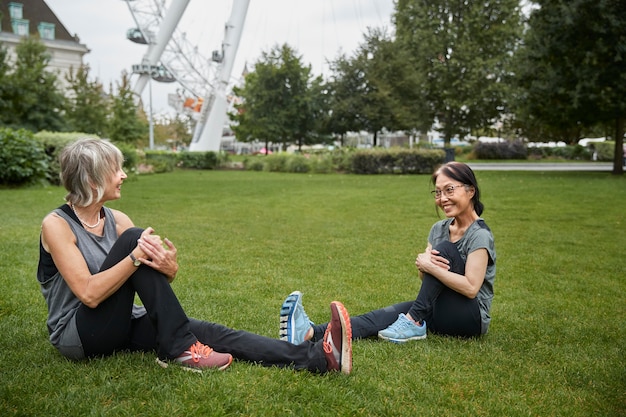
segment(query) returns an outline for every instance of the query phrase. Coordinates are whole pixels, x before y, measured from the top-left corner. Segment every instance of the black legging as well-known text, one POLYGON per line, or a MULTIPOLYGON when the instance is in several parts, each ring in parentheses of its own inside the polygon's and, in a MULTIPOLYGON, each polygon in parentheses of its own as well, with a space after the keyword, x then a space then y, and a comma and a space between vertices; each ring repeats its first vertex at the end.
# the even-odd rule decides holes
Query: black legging
MULTIPOLYGON (((76 323, 85 354, 89 356, 107 355, 120 350, 156 351, 161 359, 176 357, 198 340, 219 352, 231 353, 234 358, 257 363, 267 366, 290 367, 297 369, 307 369, 314 372, 326 372, 327 365, 321 342, 309 342, 297 346, 287 342, 233 329, 218 324, 187 318, 165 275, 145 265, 141 265, 133 275, 113 294, 93 309, 81 304, 77 312, 76 323), (135 293, 140 297, 148 313, 140 318, 132 318, 132 309, 135 293)), ((131 228, 121 235, 112 248, 102 266, 101 271, 109 268, 128 256, 135 246, 143 230, 139 228, 131 228)))
MULTIPOLYGON (((400 313, 408 313, 416 320, 426 320, 427 327, 431 332, 448 336, 469 337, 479 336, 481 332, 481 317, 477 298, 471 299, 464 296, 447 287, 431 274, 424 274, 420 290, 415 301, 403 302, 357 316, 351 318, 353 339, 377 336, 378 332, 385 329, 397 320, 400 313)), ((450 261, 450 270, 456 273, 465 274, 465 264, 456 246, 447 240, 433 248, 439 251, 441 255, 450 261)), ((314 326, 314 336, 312 340, 319 340, 323 335, 327 324, 314 326)))

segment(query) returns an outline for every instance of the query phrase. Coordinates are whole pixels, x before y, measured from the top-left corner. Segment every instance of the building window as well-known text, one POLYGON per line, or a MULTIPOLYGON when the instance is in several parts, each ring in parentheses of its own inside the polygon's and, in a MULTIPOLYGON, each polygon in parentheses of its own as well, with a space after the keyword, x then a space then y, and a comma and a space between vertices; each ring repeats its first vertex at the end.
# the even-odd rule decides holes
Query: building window
POLYGON ((11 19, 22 19, 23 17, 23 4, 19 3, 11 2, 8 5, 11 19))
POLYGON ((41 39, 52 40, 56 39, 55 38, 55 24, 52 23, 40 22, 38 26, 38 28, 39 34, 41 39))
POLYGON ((20 36, 28 36, 29 32, 29 20, 25 19, 11 19, 12 26, 13 30, 13 33, 20 36))

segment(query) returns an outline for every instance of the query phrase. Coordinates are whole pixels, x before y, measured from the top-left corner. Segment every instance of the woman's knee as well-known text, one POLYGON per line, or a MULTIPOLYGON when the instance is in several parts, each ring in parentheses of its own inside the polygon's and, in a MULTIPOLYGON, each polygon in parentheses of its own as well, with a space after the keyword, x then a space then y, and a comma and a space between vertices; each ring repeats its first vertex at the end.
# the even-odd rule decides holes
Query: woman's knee
POLYGON ((143 229, 135 227, 132 227, 123 232, 116 241, 110 251, 101 267, 101 271, 109 268, 116 264, 130 253, 137 245, 137 241, 141 236, 143 229))
POLYGON ((141 237, 141 233, 145 230, 143 228, 135 227, 131 227, 123 232, 118 239, 119 240, 131 242, 135 242, 141 237))
POLYGON ((449 259, 450 256, 453 256, 459 253, 457 248, 455 244, 451 242, 446 240, 447 241, 442 241, 436 244, 433 248, 434 249, 440 252, 440 255, 449 259))
POLYGON ((461 274, 464 274, 465 268, 465 261, 461 255, 456 245, 449 241, 441 241, 432 248, 439 252, 439 255, 443 257, 449 261, 450 271, 461 274))

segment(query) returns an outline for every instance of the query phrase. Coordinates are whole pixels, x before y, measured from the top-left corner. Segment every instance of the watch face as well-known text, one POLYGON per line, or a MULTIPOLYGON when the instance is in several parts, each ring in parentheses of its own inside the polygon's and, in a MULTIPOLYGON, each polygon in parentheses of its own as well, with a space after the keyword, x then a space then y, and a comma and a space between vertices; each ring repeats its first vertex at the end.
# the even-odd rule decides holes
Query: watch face
POLYGON ((129 256, 132 261, 134 266, 137 267, 139 267, 141 264, 141 262, 138 258, 137 260, 131 252, 129 255, 129 256))

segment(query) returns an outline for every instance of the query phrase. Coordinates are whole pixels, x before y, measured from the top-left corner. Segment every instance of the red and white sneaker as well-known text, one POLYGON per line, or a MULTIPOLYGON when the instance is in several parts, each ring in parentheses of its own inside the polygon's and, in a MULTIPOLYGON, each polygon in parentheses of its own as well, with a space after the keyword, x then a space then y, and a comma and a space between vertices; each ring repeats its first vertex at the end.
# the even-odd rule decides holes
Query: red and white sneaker
POLYGON ((327 369, 330 371, 340 371, 345 374, 349 374, 352 369, 352 332, 349 314, 341 302, 335 301, 330 303, 331 319, 327 326, 323 340, 323 348, 326 355, 327 363, 327 369))
MULTIPOLYGON (((195 344, 191 345, 189 349, 180 354, 174 361, 193 371, 200 372, 205 369, 212 369, 225 370, 232 362, 232 355, 223 353, 216 352, 212 348, 197 341, 195 344)), ((168 363, 157 358, 157 362, 164 368, 168 367, 168 363)))

